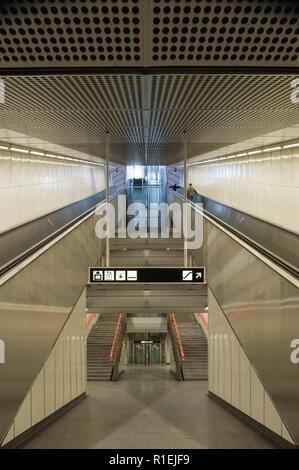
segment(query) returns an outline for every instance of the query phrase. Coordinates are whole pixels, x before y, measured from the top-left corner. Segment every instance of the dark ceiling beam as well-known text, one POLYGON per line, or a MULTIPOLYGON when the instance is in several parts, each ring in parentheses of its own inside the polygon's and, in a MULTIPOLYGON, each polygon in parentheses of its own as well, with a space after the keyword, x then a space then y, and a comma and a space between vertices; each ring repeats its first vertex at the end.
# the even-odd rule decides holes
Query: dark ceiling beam
POLYGON ((208 75, 212 74, 245 75, 249 74, 264 75, 299 75, 299 67, 243 67, 221 66, 217 67, 213 66, 209 67, 205 66, 189 66, 145 67, 53 67, 40 68, 0 68, 0 76, 31 76, 54 75, 63 75, 104 74, 150 75, 185 74, 189 74, 208 75))

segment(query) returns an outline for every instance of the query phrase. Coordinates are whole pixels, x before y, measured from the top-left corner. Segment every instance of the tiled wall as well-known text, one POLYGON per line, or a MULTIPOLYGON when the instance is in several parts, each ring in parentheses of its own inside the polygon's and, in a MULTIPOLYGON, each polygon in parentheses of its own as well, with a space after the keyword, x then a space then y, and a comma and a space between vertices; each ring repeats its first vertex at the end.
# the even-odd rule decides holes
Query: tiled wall
POLYGON ((243 350, 239 342, 217 302, 210 289, 208 292, 209 314, 209 390, 230 404, 280 436, 292 443, 294 443, 290 435, 272 401, 243 350))
POLYGON ((260 154, 199 165, 189 166, 188 171, 188 182, 192 182, 199 193, 252 215, 295 232, 299 232, 298 204, 299 196, 299 148, 289 149, 271 152, 264 152, 260 154))
POLYGON ((0 233, 31 220, 89 196, 105 188, 104 167, 68 162, 52 158, 32 156, 0 149, 0 233))
POLYGON ((66 404, 86 391, 86 309, 86 291, 84 289, 54 347, 47 359, 41 371, 33 384, 21 406, 9 431, 2 445, 4 445, 25 431, 53 413, 66 404))

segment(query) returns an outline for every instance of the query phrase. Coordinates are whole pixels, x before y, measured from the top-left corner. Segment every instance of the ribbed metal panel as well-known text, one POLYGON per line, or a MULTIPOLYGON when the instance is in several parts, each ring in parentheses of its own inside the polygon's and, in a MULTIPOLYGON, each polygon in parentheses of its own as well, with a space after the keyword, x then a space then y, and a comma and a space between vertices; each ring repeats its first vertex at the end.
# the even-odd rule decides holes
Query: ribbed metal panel
POLYGON ((5 103, 1 104, 1 127, 103 158, 105 157, 105 133, 109 130, 111 145, 111 160, 122 162, 142 162, 147 151, 149 164, 162 161, 166 164, 182 160, 182 135, 186 128, 188 139, 188 153, 190 157, 230 144, 278 130, 298 123, 298 106, 291 101, 291 83, 295 76, 288 75, 220 75, 172 74, 144 76, 140 75, 100 75, 89 75, 5 77, 5 103))

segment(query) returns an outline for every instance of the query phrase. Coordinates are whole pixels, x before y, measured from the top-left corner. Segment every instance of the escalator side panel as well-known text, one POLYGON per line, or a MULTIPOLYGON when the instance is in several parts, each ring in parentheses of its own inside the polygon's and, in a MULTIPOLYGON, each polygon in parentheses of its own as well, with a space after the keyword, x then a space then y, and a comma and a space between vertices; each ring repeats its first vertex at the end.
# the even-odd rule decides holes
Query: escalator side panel
POLYGON ((299 444, 299 364, 293 364, 290 359, 291 350, 290 346, 293 339, 298 338, 298 320, 299 304, 298 289, 292 284, 210 222, 206 221, 208 225, 208 236, 206 240, 206 252, 208 279, 209 286, 217 300, 266 389, 271 396, 279 412, 295 441, 299 444))
POLYGON ((94 228, 97 220, 96 216, 91 216, 62 239, 0 287, 0 336, 5 345, 5 363, 0 365, 0 444, 3 439, 21 404, 46 359, 66 321, 86 284, 88 267, 96 262, 95 256, 100 258, 102 250, 102 241, 94 236, 94 228))

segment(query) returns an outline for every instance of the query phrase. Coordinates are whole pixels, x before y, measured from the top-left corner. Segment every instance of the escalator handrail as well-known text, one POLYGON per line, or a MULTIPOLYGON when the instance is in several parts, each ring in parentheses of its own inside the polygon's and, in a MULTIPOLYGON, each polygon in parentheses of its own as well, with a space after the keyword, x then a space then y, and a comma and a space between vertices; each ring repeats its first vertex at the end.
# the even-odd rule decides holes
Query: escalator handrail
POLYGON ((175 314, 171 312, 170 316, 173 326, 176 338, 176 341, 178 345, 178 348, 180 356, 180 360, 184 362, 185 356, 182 344, 180 332, 176 321, 175 314))
MULTIPOLYGON (((64 225, 60 227, 54 232, 42 239, 37 243, 14 258, 5 264, 0 267, 0 277, 5 274, 21 262, 27 258, 35 253, 57 237, 90 214, 91 214, 98 208, 102 207, 106 203, 106 198, 92 206, 88 209, 64 225)), ((124 191, 124 187, 121 188, 108 199, 112 200, 119 194, 124 191)), ((0 235, 7 235, 7 233, 13 232, 21 227, 16 228, 10 230, 10 231, 0 235)))
MULTIPOLYGON (((236 236, 241 239, 261 254, 273 262, 293 276, 297 278, 299 277, 299 272, 297 268, 275 254, 249 237, 211 213, 204 208, 201 211, 196 204, 188 199, 188 204, 196 211, 208 217, 213 221, 217 222, 221 226, 236 236)), ((170 188, 169 188, 178 198, 184 201, 184 197, 182 195, 170 188)))

